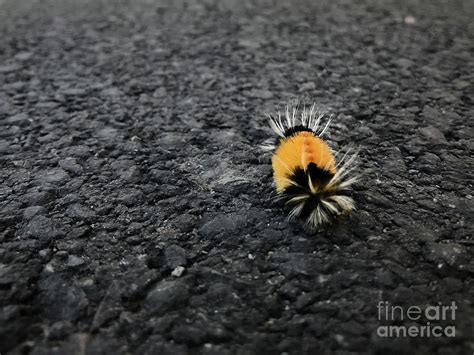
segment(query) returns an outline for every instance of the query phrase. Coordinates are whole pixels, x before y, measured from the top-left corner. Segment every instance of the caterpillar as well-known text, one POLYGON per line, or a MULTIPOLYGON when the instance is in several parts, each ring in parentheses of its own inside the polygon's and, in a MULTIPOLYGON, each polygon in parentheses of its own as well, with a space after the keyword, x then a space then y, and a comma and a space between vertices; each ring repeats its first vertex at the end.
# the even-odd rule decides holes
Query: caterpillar
POLYGON ((291 206, 289 220, 297 217, 302 218, 310 229, 315 230, 335 221, 338 216, 345 214, 355 209, 355 203, 351 195, 351 185, 357 181, 360 176, 351 176, 357 167, 356 162, 358 151, 351 147, 346 149, 344 154, 334 154, 330 147, 322 137, 328 130, 332 117, 321 111, 313 104, 308 110, 305 106, 301 111, 297 106, 292 107, 288 106, 283 118, 281 113, 267 115, 270 127, 277 135, 275 142, 263 146, 264 149, 273 151, 272 159, 273 177, 278 196, 291 206), (327 121, 321 128, 323 120, 327 121))

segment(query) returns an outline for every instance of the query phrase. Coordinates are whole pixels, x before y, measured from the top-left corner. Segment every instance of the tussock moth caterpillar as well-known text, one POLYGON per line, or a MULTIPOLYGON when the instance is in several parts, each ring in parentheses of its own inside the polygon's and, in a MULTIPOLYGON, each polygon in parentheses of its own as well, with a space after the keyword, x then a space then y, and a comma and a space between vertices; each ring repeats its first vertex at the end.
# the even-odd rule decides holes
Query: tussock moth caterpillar
POLYGON ((273 150, 272 163, 274 183, 278 194, 286 203, 293 206, 288 218, 301 217, 310 228, 315 229, 332 222, 340 215, 345 214, 355 209, 355 204, 350 194, 350 187, 359 177, 351 175, 357 167, 355 163, 359 152, 351 148, 346 149, 344 154, 334 154, 330 147, 322 138, 330 124, 332 117, 321 111, 313 105, 310 109, 286 106, 286 111, 283 116, 279 111, 276 115, 268 115, 270 127, 278 136, 275 143, 263 145, 264 150, 273 150), (324 125, 320 124, 325 121, 324 125))

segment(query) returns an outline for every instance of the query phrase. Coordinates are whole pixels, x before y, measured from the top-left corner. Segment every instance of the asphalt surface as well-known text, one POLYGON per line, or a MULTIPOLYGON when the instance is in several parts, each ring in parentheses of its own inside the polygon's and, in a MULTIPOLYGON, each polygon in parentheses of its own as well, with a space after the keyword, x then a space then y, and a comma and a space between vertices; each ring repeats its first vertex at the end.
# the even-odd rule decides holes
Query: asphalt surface
MULTIPOLYGON (((473 163, 474 1, 461 1, 279 1, 96 1, 32 1, 0 0, 0 242, 0 352, 16 354, 353 354, 471 354, 474 350, 473 214, 472 179, 473 163), (275 200, 269 157, 258 148, 271 135, 263 113, 279 109, 296 98, 309 105, 313 102, 337 115, 328 140, 335 150, 351 143, 360 147, 362 180, 353 189, 358 210, 327 230, 309 234, 298 221, 286 222, 287 207, 275 200), (432 323, 456 327, 456 337, 380 337, 377 307, 382 300, 401 307, 457 304, 456 320, 432 323)), ((400 325, 426 325, 426 320, 389 322, 400 325)))

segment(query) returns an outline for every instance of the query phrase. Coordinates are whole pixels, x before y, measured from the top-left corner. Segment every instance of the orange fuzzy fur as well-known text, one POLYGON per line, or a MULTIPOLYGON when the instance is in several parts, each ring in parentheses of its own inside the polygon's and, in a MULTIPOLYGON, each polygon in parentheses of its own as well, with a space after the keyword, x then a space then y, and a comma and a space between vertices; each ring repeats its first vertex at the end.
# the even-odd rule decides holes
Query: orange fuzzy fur
POLYGON ((330 148, 322 139, 316 136, 311 132, 305 131, 301 131, 281 140, 272 158, 272 163, 277 191, 281 192, 293 183, 288 178, 294 169, 298 167, 304 169, 312 162, 322 169, 328 170, 332 174, 336 174, 336 163, 330 148))

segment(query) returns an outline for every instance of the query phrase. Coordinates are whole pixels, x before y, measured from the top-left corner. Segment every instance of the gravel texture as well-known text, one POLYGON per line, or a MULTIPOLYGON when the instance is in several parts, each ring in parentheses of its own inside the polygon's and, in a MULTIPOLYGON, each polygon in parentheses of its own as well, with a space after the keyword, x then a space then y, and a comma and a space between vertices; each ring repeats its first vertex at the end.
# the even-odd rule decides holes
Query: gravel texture
POLYGON ((361 353, 472 354, 474 349, 473 214, 472 179, 473 163, 474 1, 239 0, 147 1, 0 0, 0 8, 0 352, 42 354, 338 354, 361 353), (271 135, 263 115, 294 99, 313 102, 337 114, 328 140, 335 149, 351 143, 361 147, 363 179, 354 187, 358 210, 326 231, 310 234, 297 222, 286 222, 287 208, 274 199, 270 161, 258 146, 271 135), (382 300, 405 307, 457 303, 456 338, 384 338, 377 336, 377 303, 382 300))

